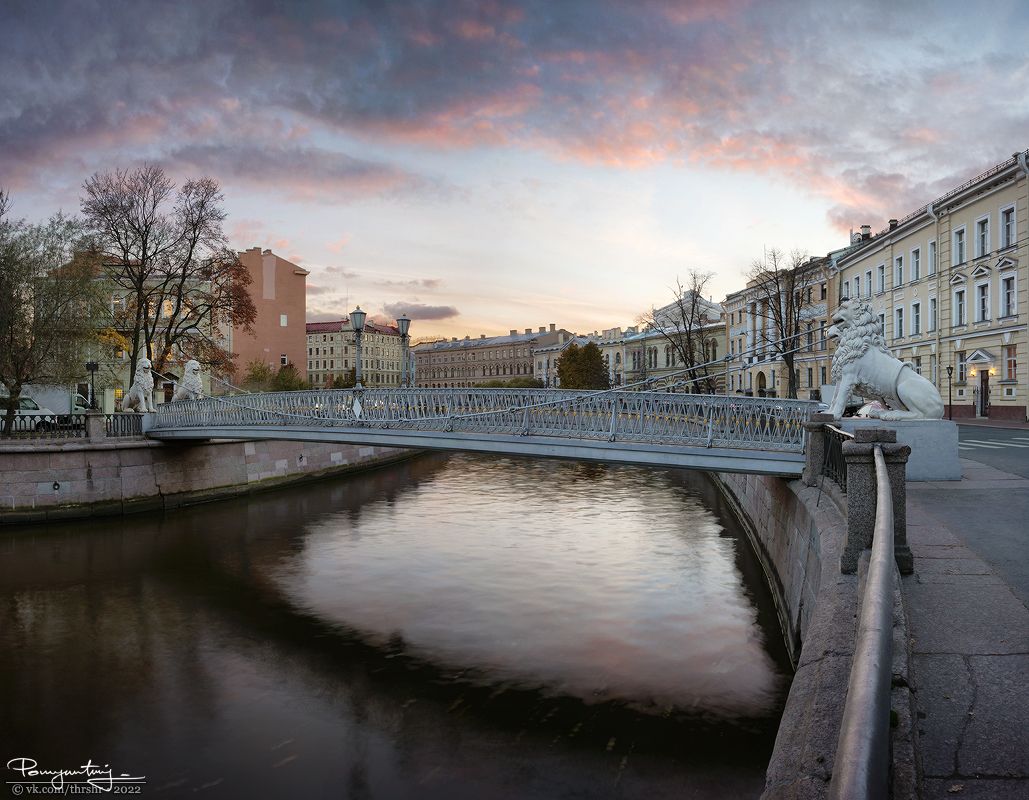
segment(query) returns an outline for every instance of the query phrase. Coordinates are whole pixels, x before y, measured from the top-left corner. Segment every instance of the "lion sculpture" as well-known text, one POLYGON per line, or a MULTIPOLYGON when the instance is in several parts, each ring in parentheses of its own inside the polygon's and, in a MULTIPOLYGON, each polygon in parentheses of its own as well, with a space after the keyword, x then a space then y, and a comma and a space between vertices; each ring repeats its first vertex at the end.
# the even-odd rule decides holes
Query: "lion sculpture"
POLYGON ((202 385, 200 376, 201 368, 200 364, 195 360, 190 360, 185 364, 183 376, 177 385, 171 401, 190 400, 201 398, 203 394, 202 385))
POLYGON ((153 375, 151 371, 152 363, 146 356, 138 358, 135 376, 131 388, 125 394, 122 405, 122 411, 137 411, 141 413, 155 412, 152 396, 154 385, 153 375))
POLYGON ((832 379, 837 388, 828 412, 838 419, 842 417, 847 401, 854 392, 867 397, 880 398, 889 408, 885 410, 873 409, 868 415, 887 421, 915 419, 943 419, 944 403, 936 387, 928 380, 915 372, 910 364, 899 361, 887 350, 878 318, 869 304, 856 300, 847 300, 839 307, 833 316, 827 335, 838 340, 831 368, 832 379))

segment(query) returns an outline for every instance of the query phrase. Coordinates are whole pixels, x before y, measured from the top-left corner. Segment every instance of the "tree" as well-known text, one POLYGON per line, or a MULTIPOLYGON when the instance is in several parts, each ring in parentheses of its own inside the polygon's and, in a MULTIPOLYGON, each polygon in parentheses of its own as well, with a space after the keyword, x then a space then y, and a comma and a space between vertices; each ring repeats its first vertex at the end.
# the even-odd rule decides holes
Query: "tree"
POLYGON ((543 388, 543 382, 540 378, 524 377, 517 377, 507 380, 491 380, 476 384, 476 388, 543 388))
POLYGON ((691 392, 717 392, 716 380, 711 374, 708 354, 715 339, 706 332, 706 326, 718 320, 718 311, 712 302, 704 300, 708 285, 714 274, 693 269, 688 272, 686 285, 678 277, 672 290, 673 298, 671 303, 659 309, 654 309, 640 317, 640 321, 645 327, 655 331, 666 341, 674 356, 671 360, 672 365, 679 364, 685 370, 691 392))
POLYGON ((581 348, 573 341, 563 352, 558 362, 558 379, 561 388, 574 389, 609 389, 608 374, 599 347, 591 341, 581 348))
POLYGON ((127 332, 131 366, 130 381, 134 378, 137 359, 145 353, 157 372, 163 372, 168 359, 177 352, 205 363, 231 364, 232 356, 211 338, 222 324, 250 331, 257 312, 247 289, 252 278, 228 244, 222 227, 226 216, 220 205, 224 199, 216 181, 207 177, 187 181, 178 191, 159 166, 146 165, 134 170, 95 174, 83 183, 82 210, 94 236, 97 249, 103 253, 105 274, 125 296, 124 305, 117 309, 116 327, 127 332))
POLYGON ((753 262, 747 274, 749 290, 758 296, 753 317, 755 321, 755 345, 763 348, 774 357, 781 358, 787 374, 787 397, 796 399, 798 391, 798 376, 794 366, 795 352, 801 345, 802 309, 811 302, 811 290, 825 280, 824 261, 812 263, 804 252, 795 249, 788 255, 774 248, 767 252, 763 260, 753 262))
POLYGON ((356 368, 351 367, 345 375, 338 375, 334 377, 332 384, 332 389, 348 389, 356 386, 356 368))
POLYGON ((276 374, 270 365, 262 361, 256 360, 252 360, 247 365, 242 381, 242 388, 251 392, 262 392, 270 390, 276 374))
POLYGON ((33 383, 66 383, 83 375, 88 345, 96 340, 96 322, 103 309, 96 282, 97 258, 83 244, 84 225, 59 213, 43 224, 36 225, 9 219, 9 196, 0 190, 0 382, 8 395, 0 402, 5 410, 2 433, 5 437, 11 435, 17 404, 24 386, 33 383))
POLYGON ((311 388, 310 384, 302 378, 293 364, 281 365, 272 382, 272 391, 293 391, 311 388))

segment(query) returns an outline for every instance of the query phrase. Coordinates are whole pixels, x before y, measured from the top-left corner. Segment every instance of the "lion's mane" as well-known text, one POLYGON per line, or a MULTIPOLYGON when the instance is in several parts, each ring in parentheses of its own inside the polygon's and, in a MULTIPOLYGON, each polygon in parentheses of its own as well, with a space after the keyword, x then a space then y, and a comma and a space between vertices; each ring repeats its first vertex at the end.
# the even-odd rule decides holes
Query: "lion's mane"
POLYGON ((879 321, 870 304, 860 301, 848 301, 848 309, 853 317, 852 321, 835 323, 839 335, 837 348, 834 354, 831 369, 831 378, 834 384, 838 384, 842 376, 842 371, 846 365, 860 358, 871 348, 877 349, 885 354, 890 355, 885 343, 879 321))

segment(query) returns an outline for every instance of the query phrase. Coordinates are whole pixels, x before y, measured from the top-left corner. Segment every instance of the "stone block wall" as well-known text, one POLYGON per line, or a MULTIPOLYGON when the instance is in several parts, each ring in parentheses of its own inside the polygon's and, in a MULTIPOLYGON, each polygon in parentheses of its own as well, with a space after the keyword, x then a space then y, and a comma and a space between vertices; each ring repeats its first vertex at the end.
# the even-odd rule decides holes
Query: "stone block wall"
POLYGON ((0 446, 0 523, 44 520, 127 513, 163 508, 239 494, 387 463, 411 455, 411 450, 363 446, 283 441, 217 441, 167 444, 153 441, 104 441, 93 443, 82 441, 0 446))

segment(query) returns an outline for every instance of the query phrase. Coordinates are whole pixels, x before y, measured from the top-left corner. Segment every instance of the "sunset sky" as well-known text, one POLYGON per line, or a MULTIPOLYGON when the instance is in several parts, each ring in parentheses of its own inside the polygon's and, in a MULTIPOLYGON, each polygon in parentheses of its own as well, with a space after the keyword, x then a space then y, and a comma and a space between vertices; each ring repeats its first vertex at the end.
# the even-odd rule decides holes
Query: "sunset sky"
POLYGON ((643 310, 670 301, 670 286, 691 267, 712 271, 715 300, 742 286, 742 272, 770 246, 822 254, 846 243, 848 231, 866 222, 876 230, 1029 144, 1029 4, 1021 2, 675 2, 671 0, 496 2, 192 2, 0 0, 0 184, 11 192, 16 215, 39 219, 59 209, 78 212, 81 182, 92 173, 149 162, 162 164, 176 180, 209 174, 223 185, 231 245, 267 247, 309 269, 309 320, 338 318, 358 303, 381 321, 406 311, 414 320, 411 336, 499 333, 551 323, 581 332, 631 324, 643 310))

